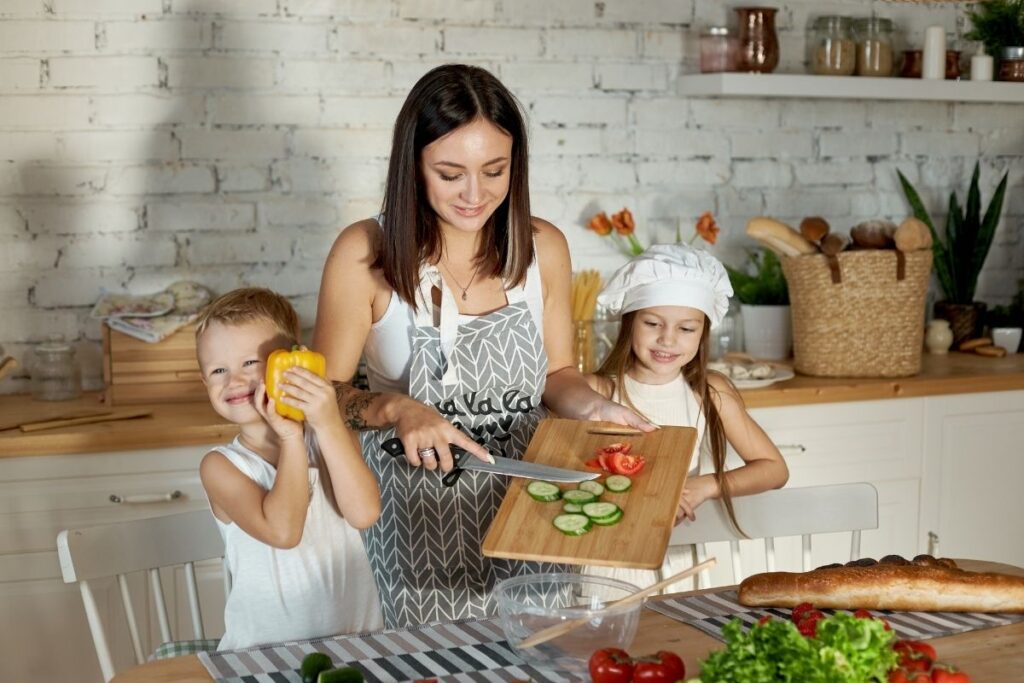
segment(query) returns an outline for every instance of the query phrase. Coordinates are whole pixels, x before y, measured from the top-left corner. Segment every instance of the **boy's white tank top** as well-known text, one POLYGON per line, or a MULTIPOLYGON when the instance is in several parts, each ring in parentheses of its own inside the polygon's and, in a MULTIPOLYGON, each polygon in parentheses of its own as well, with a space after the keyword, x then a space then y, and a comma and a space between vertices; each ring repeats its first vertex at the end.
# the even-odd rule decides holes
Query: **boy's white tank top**
MULTIPOLYGON (((233 582, 225 610, 225 633, 217 650, 239 649, 267 643, 300 640, 346 633, 363 633, 383 628, 378 595, 359 532, 334 511, 324 493, 315 466, 309 469, 310 503, 300 544, 291 549, 276 549, 254 538, 233 523, 217 522, 225 543, 225 564, 233 582)), ((276 476, 276 469, 236 439, 231 444, 214 448, 243 473, 265 489, 271 490, 276 476)))

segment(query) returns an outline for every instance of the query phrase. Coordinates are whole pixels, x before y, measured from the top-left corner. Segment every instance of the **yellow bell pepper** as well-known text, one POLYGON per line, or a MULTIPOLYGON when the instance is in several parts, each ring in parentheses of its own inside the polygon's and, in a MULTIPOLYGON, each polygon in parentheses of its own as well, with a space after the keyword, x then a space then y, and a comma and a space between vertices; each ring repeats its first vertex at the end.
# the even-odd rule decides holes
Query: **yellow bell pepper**
POLYGON ((281 399, 285 394, 281 386, 284 381, 283 373, 291 367, 299 367, 304 368, 322 377, 326 377, 326 359, 321 353, 295 346, 291 350, 281 349, 272 352, 267 359, 266 368, 266 388, 268 396, 275 402, 276 413, 285 417, 300 422, 305 420, 305 414, 299 409, 282 403, 281 399))

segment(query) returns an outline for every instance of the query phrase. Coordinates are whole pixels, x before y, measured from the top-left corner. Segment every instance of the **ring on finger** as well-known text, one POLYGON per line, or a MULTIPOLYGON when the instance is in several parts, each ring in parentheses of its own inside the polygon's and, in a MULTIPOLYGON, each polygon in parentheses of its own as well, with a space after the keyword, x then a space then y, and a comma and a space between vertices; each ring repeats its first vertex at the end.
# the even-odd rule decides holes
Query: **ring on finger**
POLYGON ((433 459, 437 457, 437 453, 435 448, 431 447, 427 448, 416 449, 418 456, 422 459, 433 459))

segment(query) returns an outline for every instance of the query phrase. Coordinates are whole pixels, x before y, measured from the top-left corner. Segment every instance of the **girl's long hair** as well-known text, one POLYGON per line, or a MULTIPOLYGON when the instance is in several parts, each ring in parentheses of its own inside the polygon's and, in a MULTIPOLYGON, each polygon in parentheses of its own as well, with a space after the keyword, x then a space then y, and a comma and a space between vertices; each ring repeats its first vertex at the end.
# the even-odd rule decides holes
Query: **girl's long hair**
MULTIPOLYGON (((725 463, 727 444, 724 426, 714 399, 718 399, 718 392, 707 380, 707 366, 710 356, 710 326, 706 318, 696 356, 682 370, 682 375, 699 399, 705 418, 705 433, 703 437, 709 442, 714 469, 714 476, 721 493, 721 500, 732 523, 742 535, 742 530, 736 518, 732 498, 725 475, 725 463)), ((623 314, 617 341, 596 373, 614 382, 620 402, 642 415, 627 393, 624 379, 628 371, 636 364, 637 360, 632 348, 633 327, 636 323, 637 310, 623 314)))
POLYGON ((413 86, 396 120, 382 209, 383 242, 373 266, 382 269, 384 277, 400 298, 415 309, 420 263, 441 258, 442 237, 437 218, 427 199, 420 164, 422 150, 432 142, 477 119, 485 119, 513 138, 508 195, 483 227, 476 259, 481 277, 501 276, 507 287, 522 285, 534 256, 527 165, 527 131, 519 102, 498 79, 484 69, 470 65, 449 64, 432 69, 413 86))

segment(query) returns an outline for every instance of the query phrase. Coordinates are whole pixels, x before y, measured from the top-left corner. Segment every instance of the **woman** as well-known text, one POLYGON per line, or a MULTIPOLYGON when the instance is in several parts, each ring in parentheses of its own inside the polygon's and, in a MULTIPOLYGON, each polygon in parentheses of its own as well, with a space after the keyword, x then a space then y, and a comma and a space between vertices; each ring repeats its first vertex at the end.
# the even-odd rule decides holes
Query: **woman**
POLYGON ((328 258, 321 286, 314 346, 327 355, 329 378, 349 383, 364 352, 371 392, 362 392, 342 383, 338 398, 351 429, 362 430, 363 455, 382 484, 382 519, 364 535, 388 627, 484 616, 491 612, 487 597, 494 582, 511 575, 554 569, 551 565, 484 559, 480 544, 508 485, 503 477, 465 471, 453 487, 444 486, 437 470, 452 469, 451 443, 485 460, 493 453, 520 459, 544 411, 540 400, 559 415, 653 428, 635 414, 594 392, 571 364, 570 261, 565 237, 550 223, 531 217, 528 190, 526 129, 516 100, 493 75, 475 66, 447 65, 432 70, 413 87, 397 118, 381 217, 349 225, 338 238, 328 258), (405 459, 385 456, 380 443, 397 435, 404 447, 405 459))

